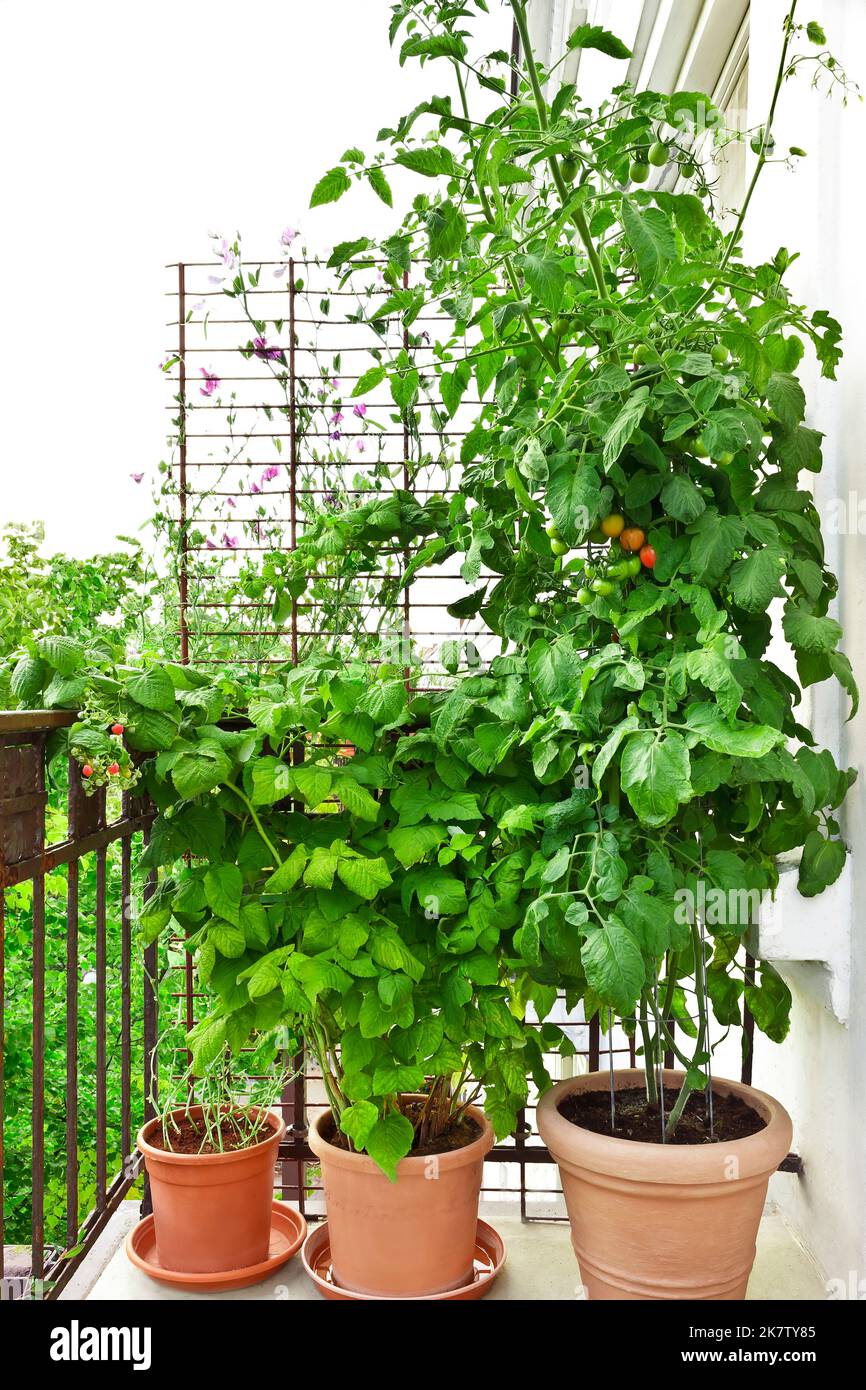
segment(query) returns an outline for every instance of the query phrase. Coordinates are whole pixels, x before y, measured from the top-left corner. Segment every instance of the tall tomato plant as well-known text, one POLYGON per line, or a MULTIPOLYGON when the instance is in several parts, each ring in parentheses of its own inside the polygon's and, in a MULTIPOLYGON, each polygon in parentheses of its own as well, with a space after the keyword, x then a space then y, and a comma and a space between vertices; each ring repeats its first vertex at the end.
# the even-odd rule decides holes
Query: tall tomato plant
MULTIPOLYGON (((519 814, 538 825, 539 889, 516 940, 528 975, 582 992, 589 1011, 614 1012, 640 1036, 648 1065, 672 1046, 688 1074, 668 1127, 674 1128, 690 1091, 706 1083, 711 1008, 723 1026, 739 1024, 744 994, 760 1028, 778 1040, 786 1034, 790 994, 770 965, 747 977, 739 950, 761 894, 778 884, 777 855, 798 850, 800 892, 811 897, 839 877, 846 853, 835 814, 854 775, 839 770, 796 716, 803 687, 834 677, 858 700, 839 625, 828 613, 838 585, 826 566, 819 517, 804 479, 822 467, 822 435, 805 423, 806 401, 796 370, 808 350, 832 379, 840 356, 840 327, 827 311, 809 312, 786 289, 787 250, 754 267, 743 261, 741 231, 758 178, 775 157, 772 124, 783 85, 807 61, 845 92, 849 87, 817 24, 797 24, 795 0, 785 21, 778 76, 767 123, 749 134, 757 165, 740 215, 726 232, 700 152, 707 125, 718 144, 735 138, 707 97, 616 89, 596 112, 566 83, 547 101, 548 76, 531 53, 524 0, 510 0, 522 42, 521 82, 511 96, 508 54, 470 61, 467 22, 486 4, 404 2, 392 7, 391 40, 400 40, 400 62, 438 63, 454 90, 421 103, 397 123, 372 161, 353 151, 315 187, 313 204, 335 200, 363 178, 388 201, 388 165, 413 170, 424 183, 399 231, 379 244, 394 292, 384 311, 401 317, 408 333, 428 305, 451 316, 452 332, 434 345, 443 424, 455 415, 473 381, 485 403, 464 443, 462 483, 444 521, 440 500, 431 501, 413 569, 459 554, 469 591, 450 610, 460 618, 478 614, 502 641, 512 678, 527 683, 529 708, 501 711, 482 675, 461 683, 431 724, 440 757, 460 748, 474 765, 494 768, 519 744, 531 748, 534 786, 519 814), (545 786, 576 767, 586 767, 588 785, 573 794, 590 813, 543 832, 545 786), (774 604, 796 663, 796 677, 767 658, 774 604)), ((366 374, 364 389, 388 377, 395 402, 411 418, 425 382, 406 352, 366 374)), ((612 33, 582 24, 568 42, 624 61, 630 53, 612 33)), ((364 262, 374 243, 359 236, 334 254, 347 267, 364 262)), ((347 513, 339 522, 357 543, 365 540, 364 515, 347 513)), ((316 528, 303 541, 297 564, 315 567, 316 528)))

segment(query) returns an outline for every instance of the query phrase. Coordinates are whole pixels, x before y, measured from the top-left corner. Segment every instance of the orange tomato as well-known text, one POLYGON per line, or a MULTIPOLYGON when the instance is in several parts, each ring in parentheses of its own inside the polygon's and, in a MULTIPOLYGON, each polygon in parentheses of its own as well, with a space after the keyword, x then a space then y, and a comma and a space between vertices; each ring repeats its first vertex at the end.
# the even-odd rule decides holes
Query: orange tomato
POLYGON ((622 548, 627 551, 634 552, 639 552, 644 545, 646 540, 644 531, 636 527, 630 527, 623 530, 619 537, 622 548))

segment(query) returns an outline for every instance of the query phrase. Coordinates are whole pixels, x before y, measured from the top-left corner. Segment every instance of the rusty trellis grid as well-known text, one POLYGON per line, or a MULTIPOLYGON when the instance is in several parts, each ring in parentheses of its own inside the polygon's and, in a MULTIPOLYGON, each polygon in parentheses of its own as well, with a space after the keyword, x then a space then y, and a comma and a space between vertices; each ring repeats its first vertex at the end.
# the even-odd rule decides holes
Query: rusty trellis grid
MULTIPOLYGON (((363 495, 372 478, 381 491, 399 487, 419 495, 453 495, 461 472, 460 446, 482 401, 469 399, 445 426, 438 397, 421 392, 411 426, 405 413, 400 417, 383 387, 365 401, 366 417, 379 422, 379 455, 373 464, 365 457, 362 467, 372 471, 358 486, 351 437, 329 426, 351 411, 352 393, 362 372, 355 354, 374 352, 384 360, 402 349, 431 381, 435 327, 445 316, 421 315, 410 333, 397 318, 371 328, 376 298, 392 291, 374 280, 376 262, 365 267, 366 283, 337 277, 315 260, 252 263, 254 285, 243 295, 244 313, 239 312, 239 297, 212 288, 213 264, 180 264, 169 268, 176 280, 169 294, 177 311, 169 325, 179 336, 167 349, 174 360, 177 490, 179 636, 184 660, 195 660, 221 629, 196 622, 198 612, 249 610, 251 604, 219 596, 219 578, 196 569, 195 558, 203 546, 239 556, 281 547, 294 549, 304 524, 315 513, 307 499, 329 498, 338 487, 349 497, 363 495), (255 419, 236 429, 243 411, 268 422, 267 436, 278 449, 280 479, 270 496, 288 500, 288 511, 269 513, 258 499, 241 535, 218 532, 241 498, 252 500, 256 471, 265 463, 255 419), (211 419, 227 412, 226 403, 197 399, 198 377, 208 374, 228 390, 232 430, 210 427, 211 419), (258 339, 276 353, 276 367, 249 348, 258 339), (365 311, 335 318, 329 311, 333 303, 365 311), (275 383, 284 393, 280 401, 262 398, 275 383), (326 389, 316 410, 316 391, 335 382, 337 395, 326 389), (264 334, 271 328, 284 330, 276 340, 264 334), (230 513, 215 501, 231 497, 230 513), (209 480, 219 470, 220 488, 209 480)), ((492 649, 492 636, 479 626, 469 631, 449 615, 446 606, 463 593, 459 574, 430 568, 413 574, 400 603, 403 637, 423 657, 414 688, 441 688, 443 673, 434 655, 445 636, 471 636, 482 660, 492 649)), ((304 1206, 315 1188, 304 1171, 315 1159, 307 1144, 309 1114, 326 1106, 320 1077, 298 1057, 296 1076, 282 1101, 287 1133, 279 1159, 283 1195, 304 1206)), ((556 1185, 533 1185, 528 1173, 552 1162, 534 1130, 535 1095, 511 1140, 495 1146, 488 1160, 488 1174, 515 1176, 506 1186, 485 1185, 485 1193, 516 1195, 524 1219, 549 1219, 540 1200, 560 1193, 556 1185)), ((233 659, 244 661, 243 642, 250 641, 247 659, 252 666, 279 659, 297 662, 305 639, 341 636, 316 627, 317 607, 292 602, 288 628, 268 630, 275 649, 267 655, 233 619, 224 630, 237 645, 233 659)), ((567 1013, 562 998, 553 1021, 568 1029, 576 1046, 575 1065, 595 1070, 610 1058, 635 1064, 635 1040, 620 1031, 602 1060, 599 1016, 586 1023, 567 1013)), ((186 960, 182 992, 187 1018, 194 1018, 196 994, 190 960, 186 960)), ((412 556, 403 551, 395 558, 404 571, 412 556)), ((743 1080, 751 1077, 751 1055, 743 1063, 743 1080)), ((674 1066, 673 1051, 667 1052, 664 1064, 674 1066)), ((228 280, 243 268, 231 265, 228 280)))
MULTIPOLYGON (((30 910, 18 914, 31 938, 32 1041, 31 1124, 31 1244, 5 1269, 5 1222, 0 1215, 0 1297, 57 1296, 138 1177, 132 1141, 139 1118, 133 1114, 133 1054, 142 1065, 141 1095, 149 1096, 156 1040, 155 951, 144 952, 143 970, 134 967, 132 924, 133 840, 145 841, 154 813, 145 800, 125 794, 121 805, 107 807, 105 793, 86 798, 77 767, 70 763, 64 834, 49 842, 47 770, 51 735, 74 722, 74 714, 58 711, 0 713, 0 1040, 0 1141, 4 1131, 4 1060, 6 1025, 5 945, 8 921, 7 892, 26 887, 30 910), (79 1067, 86 1048, 95 1067, 95 1201, 90 1211, 81 1211, 79 1160, 79 1067), (80 1002, 80 874, 95 860, 95 900, 93 905, 95 1006, 93 1034, 85 1033, 80 1002), (47 1167, 45 1142, 46 1099, 55 1117, 61 1104, 65 1112, 65 1220, 45 1229, 46 1180, 54 1176, 47 1167), (107 1009, 109 958, 113 982, 119 976, 120 1013, 119 1046, 113 1073, 119 1079, 120 1111, 110 1113, 107 1088, 112 1059, 108 1052, 107 1009), (65 1028, 46 1039, 46 966, 65 975, 65 1028), (46 885, 65 874, 65 934, 58 941, 46 935, 46 885), (45 1064, 65 1060, 64 1085, 50 1090, 45 1064), (122 1157, 117 1173, 108 1172, 109 1151, 122 1157), (119 902, 118 920, 109 920, 108 901, 119 902), (133 979, 142 981, 141 997, 133 1001, 133 979), (141 1036, 134 1038, 134 1020, 141 1036), (53 955, 47 962, 46 943, 53 955)), ((4 1190, 4 1144, 0 1142, 0 1198, 21 1196, 4 1190)))

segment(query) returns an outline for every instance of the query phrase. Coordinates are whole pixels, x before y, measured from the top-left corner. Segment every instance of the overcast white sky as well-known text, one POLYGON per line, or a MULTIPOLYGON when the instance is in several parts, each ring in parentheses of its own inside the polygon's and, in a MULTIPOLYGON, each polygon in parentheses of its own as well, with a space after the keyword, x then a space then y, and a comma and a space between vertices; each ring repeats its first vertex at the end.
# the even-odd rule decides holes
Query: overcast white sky
MULTIPOLYGON (((306 210, 313 183, 353 143, 371 152, 377 130, 413 107, 424 90, 448 89, 450 75, 435 63, 422 79, 416 63, 401 71, 387 41, 389 0, 148 0, 143 6, 109 0, 0 0, 0 127, 3 131, 5 319, 0 355, 3 407, 0 520, 43 520, 48 546, 81 555, 109 546, 117 532, 136 530, 150 513, 150 481, 165 447, 168 391, 158 365, 167 346, 167 262, 206 259, 209 230, 230 236, 239 230, 252 257, 275 256, 284 225, 299 227, 310 250, 321 251, 347 236, 390 229, 404 204, 396 178, 393 215, 365 188, 332 207, 306 210), (139 487, 129 477, 137 471, 147 475, 139 487)), ((495 0, 477 51, 510 46, 510 9, 495 0)))

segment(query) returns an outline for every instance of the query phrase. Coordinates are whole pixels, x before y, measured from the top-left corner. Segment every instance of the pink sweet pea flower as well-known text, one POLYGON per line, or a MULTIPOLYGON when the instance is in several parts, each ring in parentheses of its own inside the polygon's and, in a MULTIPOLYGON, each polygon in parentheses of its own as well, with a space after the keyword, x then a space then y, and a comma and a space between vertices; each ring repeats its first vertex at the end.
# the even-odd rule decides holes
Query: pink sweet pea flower
POLYGON ((298 234, 297 230, 287 225, 283 231, 280 238, 281 243, 283 246, 290 247, 298 234))
POLYGON ((282 348, 269 346, 264 336, 258 336, 253 341, 253 345, 254 355, 261 360, 266 361, 285 361, 282 348))
POLYGON ((343 422, 344 417, 342 411, 335 411, 331 418, 331 425, 336 426, 343 422))
POLYGON ((364 440, 359 438, 356 443, 356 449, 358 453, 365 453, 365 445, 364 440))
POLYGON ((133 482, 137 484, 141 483, 145 475, 142 471, 137 473, 131 473, 130 476, 133 482))
POLYGON ((226 547, 230 549, 236 549, 238 545, 238 539, 227 532, 221 537, 221 543, 226 547))
POLYGON ((251 485, 250 492, 253 494, 260 494, 262 490, 258 483, 254 482, 251 485))
POLYGON ((261 480, 263 484, 271 481, 279 477, 280 471, 280 467, 277 465, 269 465, 263 472, 261 476, 261 480))
POLYGON ((200 394, 207 398, 211 397, 221 384, 218 376, 203 367, 199 369, 205 380, 204 386, 200 387, 200 394))
POLYGON ((216 544, 212 540, 208 539, 206 541, 206 547, 209 551, 213 551, 217 549, 216 544))
POLYGON ((236 501, 234 497, 229 497, 226 502, 226 505, 231 508, 236 508, 236 501))
POLYGON ((357 404, 353 408, 353 414, 358 417, 363 419, 366 415, 367 411, 367 407, 365 403, 362 402, 357 404))

